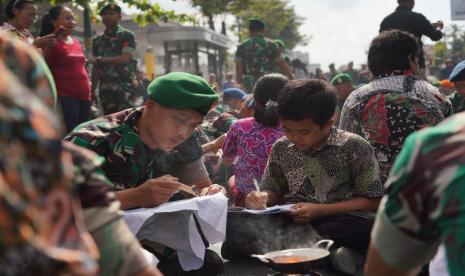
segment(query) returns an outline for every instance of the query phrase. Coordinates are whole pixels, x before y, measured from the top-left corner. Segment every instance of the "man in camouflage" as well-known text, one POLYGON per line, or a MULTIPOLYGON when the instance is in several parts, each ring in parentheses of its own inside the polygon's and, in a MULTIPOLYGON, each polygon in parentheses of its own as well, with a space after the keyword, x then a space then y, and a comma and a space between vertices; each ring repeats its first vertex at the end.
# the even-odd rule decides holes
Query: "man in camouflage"
MULTIPOLYGON (((202 160, 202 148, 193 130, 201 123, 203 118, 218 99, 218 95, 203 78, 186 73, 176 72, 155 79, 148 87, 149 96, 144 106, 130 109, 96 119, 80 125, 64 138, 77 145, 89 148, 106 159, 103 168, 113 187, 117 198, 122 202, 122 210, 139 207, 153 207, 182 197, 178 192, 183 183, 197 187, 198 191, 202 190, 206 193, 212 194, 220 191, 224 192, 223 188, 211 183, 202 160)), ((152 250, 160 259, 160 268, 163 272, 170 271, 172 264, 179 269, 179 264, 173 264, 173 252, 160 244, 152 250)), ((219 270, 206 267, 210 259, 219 258, 214 253, 207 250, 204 267, 199 270, 206 275, 215 275, 219 270)))
POLYGON ((272 73, 278 70, 278 68, 291 80, 293 76, 276 43, 264 37, 265 31, 265 23, 261 20, 252 17, 249 21, 249 31, 251 37, 239 45, 235 54, 236 66, 236 75, 237 83, 241 85, 248 93, 252 93, 255 82, 262 76, 268 73, 272 73))
MULTIPOLYGON (((72 193, 79 196, 80 204, 79 210, 82 206, 84 224, 94 239, 100 254, 99 263, 99 274, 104 275, 159 275, 147 262, 141 252, 141 248, 137 241, 124 222, 119 212, 119 203, 110 189, 110 185, 101 168, 102 158, 87 149, 75 146, 67 142, 61 146, 62 151, 70 156, 69 161, 72 161, 73 169, 70 177, 72 193)), ((4 33, 0 33, 0 58, 19 80, 23 84, 39 97, 50 109, 54 109, 56 98, 53 81, 46 65, 37 52, 20 41, 12 40, 4 33)), ((13 93, 20 94, 16 89, 13 93)))
POLYGON ((408 275, 417 268, 427 263, 435 254, 439 244, 443 243, 445 247, 447 264, 450 275, 465 275, 465 250, 465 231, 462 223, 465 217, 465 149, 465 113, 459 113, 435 126, 421 130, 410 135, 406 140, 401 151, 398 156, 386 183, 386 193, 381 202, 373 229, 371 243, 365 270, 367 275, 408 275))
POLYGON ((106 28, 103 34, 94 38, 92 47, 94 59, 92 61, 94 65, 92 81, 92 89, 94 97, 98 82, 99 98, 104 115, 114 113, 132 107, 131 103, 132 97, 140 84, 139 83, 136 76, 136 63, 133 57, 136 48, 136 44, 134 34, 130 31, 121 27, 118 23, 121 18, 121 8, 114 4, 108 4, 101 9, 100 13, 102 21, 106 28))

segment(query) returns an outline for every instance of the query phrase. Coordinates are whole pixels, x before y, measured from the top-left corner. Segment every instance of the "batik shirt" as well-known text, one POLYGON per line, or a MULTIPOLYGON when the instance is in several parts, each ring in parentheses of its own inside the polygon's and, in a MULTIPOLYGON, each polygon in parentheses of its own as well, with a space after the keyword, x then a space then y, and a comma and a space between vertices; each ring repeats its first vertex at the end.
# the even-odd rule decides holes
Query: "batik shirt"
POLYGON ((397 158, 386 183, 386 194, 383 198, 380 206, 372 233, 372 242, 387 264, 400 269, 410 269, 427 263, 435 254, 439 244, 444 243, 447 252, 446 256, 450 275, 465 275, 465 253, 463 249, 465 245, 465 177, 465 114, 460 113, 442 122, 437 126, 419 131, 409 136, 397 158))
POLYGON ((228 159, 233 161, 234 165, 235 185, 242 194, 246 194, 254 190, 254 179, 260 182, 267 163, 268 157, 275 141, 282 137, 284 133, 281 126, 274 128, 266 127, 260 123, 254 118, 247 118, 236 121, 230 128, 223 146, 223 159, 228 159))
POLYGON ((116 190, 136 187, 148 180, 168 174, 178 177, 187 184, 191 181, 197 180, 208 176, 201 160, 202 150, 196 135, 192 135, 187 141, 179 145, 169 152, 150 148, 142 142, 137 126, 137 122, 143 111, 143 107, 126 110, 81 124, 64 138, 75 144, 92 150, 106 159, 103 168, 106 175, 111 181, 113 186, 116 190), (200 165, 197 171, 189 176, 184 175, 185 169, 200 165))
POLYGON ((451 101, 454 113, 458 113, 465 110, 465 100, 464 96, 456 92, 449 96, 449 100, 451 101))
POLYGON ((333 127, 330 135, 326 142, 317 149, 312 151, 301 151, 285 137, 278 140, 273 146, 261 183, 261 188, 275 192, 286 202, 293 203, 301 202, 320 203, 334 203, 360 197, 375 198, 383 195, 383 188, 378 175, 378 166, 372 149, 366 140, 358 135, 337 129, 333 127))
POLYGON ((239 45, 236 52, 235 57, 236 62, 242 64, 244 69, 243 74, 243 83, 244 87, 248 93, 252 93, 253 87, 258 78, 268 73, 276 72, 275 65, 278 60, 282 58, 278 46, 272 41, 262 36, 257 35, 251 37, 239 45))
POLYGON ((97 270, 97 265, 93 260, 96 256, 90 246, 81 217, 79 202, 75 191, 70 184, 72 173, 72 163, 68 154, 63 151, 60 138, 62 129, 59 121, 44 104, 25 87, 9 72, 0 58, 0 218, 0 275, 54 275, 67 266, 57 266, 58 262, 68 264, 72 262, 80 268, 88 271, 97 270), (60 204, 60 209, 56 210, 56 204, 60 204))
POLYGON ((384 182, 395 159, 400 150, 405 139, 409 134, 419 129, 436 124, 453 112, 450 101, 432 85, 411 75, 394 75, 378 78, 351 93, 345 102, 341 114, 339 128, 358 134, 368 140, 373 147, 379 163, 381 180, 384 182))

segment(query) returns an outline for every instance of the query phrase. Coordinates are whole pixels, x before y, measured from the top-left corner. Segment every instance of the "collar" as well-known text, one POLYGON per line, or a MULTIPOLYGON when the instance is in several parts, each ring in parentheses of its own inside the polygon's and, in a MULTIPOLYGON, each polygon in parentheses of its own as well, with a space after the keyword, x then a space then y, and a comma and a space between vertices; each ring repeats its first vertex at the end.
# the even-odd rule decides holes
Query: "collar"
POLYGON ((129 111, 129 112, 126 116, 123 121, 123 124, 127 125, 134 129, 138 132, 137 123, 138 120, 142 114, 142 113, 145 108, 146 107, 142 106, 140 107, 134 108, 134 109, 129 111))
MULTIPOLYGON (((313 150, 308 150, 304 152, 307 153, 311 153, 319 151, 323 149, 327 146, 343 146, 343 140, 341 139, 339 134, 340 134, 337 128, 333 126, 331 129, 330 134, 326 141, 321 144, 317 149, 313 150)), ((289 142, 288 148, 295 148, 295 144, 291 142, 289 142)))
POLYGON ((107 35, 113 35, 121 31, 122 27, 121 28, 120 24, 117 24, 116 28, 114 30, 110 31, 106 29, 105 28, 104 34, 107 35))
POLYGON ((393 70, 395 71, 384 73, 383 73, 377 76, 377 80, 378 79, 395 76, 414 76, 413 72, 410 70, 393 70))
POLYGON ((3 29, 11 32, 15 32, 20 38, 31 38, 33 37, 31 33, 26 29, 22 31, 21 31, 15 27, 11 24, 7 22, 4 22, 2 26, 3 29))
POLYGON ((399 5, 396 9, 396 11, 411 11, 408 7, 399 5))

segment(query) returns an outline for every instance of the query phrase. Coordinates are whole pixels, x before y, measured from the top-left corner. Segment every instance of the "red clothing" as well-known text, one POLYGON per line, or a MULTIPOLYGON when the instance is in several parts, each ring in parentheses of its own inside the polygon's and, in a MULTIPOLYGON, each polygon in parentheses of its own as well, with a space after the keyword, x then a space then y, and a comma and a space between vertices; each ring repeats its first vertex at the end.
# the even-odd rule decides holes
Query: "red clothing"
POLYGON ((67 96, 82 100, 90 100, 90 85, 88 75, 85 66, 86 59, 81 48, 79 41, 73 39, 73 44, 68 44, 58 39, 56 46, 52 49, 51 49, 46 58, 46 61, 49 66, 55 81, 57 89, 57 94, 60 96, 67 96))

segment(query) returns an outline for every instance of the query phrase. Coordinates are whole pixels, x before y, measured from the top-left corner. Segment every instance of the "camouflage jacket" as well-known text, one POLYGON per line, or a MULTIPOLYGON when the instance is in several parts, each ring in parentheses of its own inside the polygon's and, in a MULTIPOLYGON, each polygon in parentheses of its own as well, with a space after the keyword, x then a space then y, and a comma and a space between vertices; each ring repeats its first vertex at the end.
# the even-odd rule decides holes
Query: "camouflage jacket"
MULTIPOLYGON (((136 47, 135 35, 130 31, 118 25, 116 29, 112 32, 105 30, 104 33, 94 38, 92 48, 94 57, 113 57, 121 55, 125 53, 129 54, 133 57, 136 47)), ((106 86, 111 86, 111 84, 116 84, 116 87, 126 91, 133 88, 133 87, 137 81, 135 73, 136 69, 134 59, 131 63, 116 65, 101 64, 97 67, 100 80, 100 89, 106 89, 106 86)))
POLYGON ((252 36, 238 46, 235 56, 235 60, 243 65, 244 72, 243 81, 244 86, 249 93, 252 93, 253 86, 258 79, 259 78, 264 75, 276 71, 276 62, 282 57, 278 46, 272 41, 262 36, 252 36))
POLYGON ((373 230, 372 235, 372 243, 388 265, 405 270, 412 269, 428 262, 434 255, 440 243, 444 243, 447 254, 447 259, 450 275, 465 275, 465 250, 465 228, 461 226, 465 218, 465 161, 465 113, 459 113, 435 126, 414 133, 407 138, 397 158, 386 183, 386 194, 382 199, 373 230))
POLYGON ((201 126, 203 131, 207 136, 209 141, 213 140, 225 133, 227 133, 230 127, 240 116, 239 111, 234 111, 230 105, 226 104, 219 104, 208 113, 204 121, 201 126))
POLYGON ((159 177, 166 174, 177 176, 182 172, 184 166, 200 159, 202 155, 202 150, 197 135, 193 135, 185 142, 179 145, 170 152, 166 152, 159 149, 151 149, 146 145, 142 141, 137 128, 137 121, 143 111, 144 107, 139 107, 125 110, 120 112, 99 118, 80 125, 72 132, 65 137, 65 139, 83 147, 88 148, 105 158, 106 162, 102 165, 107 176, 112 182, 114 189, 122 189, 135 187, 143 183, 149 179, 159 177))

